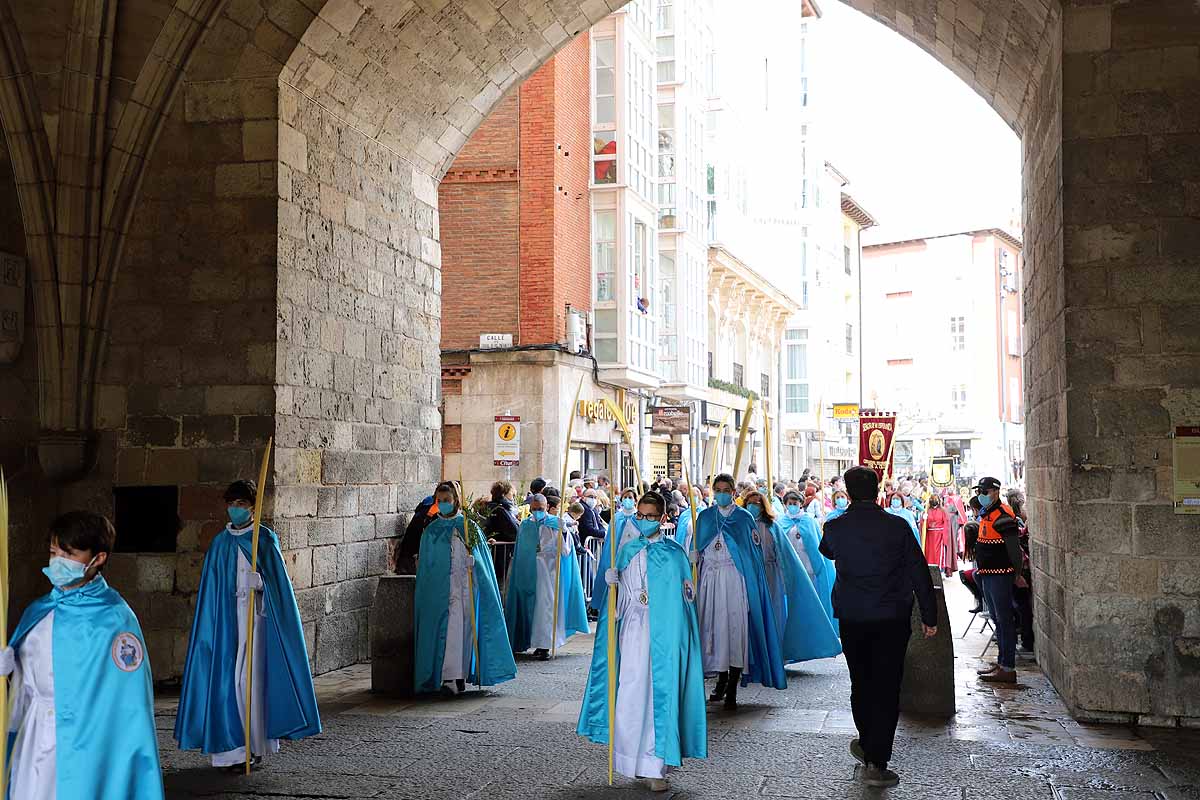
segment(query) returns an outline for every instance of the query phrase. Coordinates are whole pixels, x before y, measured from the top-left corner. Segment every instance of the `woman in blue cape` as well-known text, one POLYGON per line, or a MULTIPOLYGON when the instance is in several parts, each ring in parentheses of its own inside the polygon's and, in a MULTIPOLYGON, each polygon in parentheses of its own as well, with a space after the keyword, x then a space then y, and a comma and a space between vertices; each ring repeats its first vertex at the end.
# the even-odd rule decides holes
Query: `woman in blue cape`
POLYGON ((510 572, 505 605, 505 615, 510 643, 514 652, 524 652, 532 647, 540 660, 548 659, 550 649, 562 646, 572 634, 589 632, 583 587, 577 558, 573 549, 565 543, 559 520, 547 510, 552 507, 545 495, 535 494, 529 500, 530 514, 520 527, 510 572), (557 581, 559 591, 557 630, 554 630, 554 589, 557 581))
POLYGON ((713 486, 716 505, 701 512, 697 520, 696 544, 700 564, 697 608, 700 624, 702 657, 705 675, 717 674, 717 685, 709 699, 712 703, 724 699, 727 708, 735 708, 738 683, 757 682, 773 688, 787 688, 782 643, 772 604, 760 547, 755 540, 760 538, 754 518, 744 509, 733 504, 734 480, 723 473, 714 479, 713 486))
POLYGON ((681 766, 683 758, 707 757, 703 670, 690 561, 680 544, 659 531, 665 516, 665 499, 650 492, 639 503, 640 518, 636 520, 638 535, 619 548, 616 567, 605 571, 606 586, 617 587, 616 665, 608 662, 608 604, 602 609, 577 732, 596 744, 607 744, 609 731, 607 688, 610 668, 617 670, 615 713, 613 723, 614 770, 628 777, 647 779, 653 791, 666 791, 669 768, 681 766))
MULTIPOLYGON (((819 553, 820 533, 818 524, 804 512, 802 495, 793 491, 785 495, 786 513, 778 522, 782 534, 790 543, 810 580, 835 634, 839 633, 838 623, 833 614, 831 595, 836 576, 835 564, 819 553)), ((826 519, 836 519, 838 498, 835 494, 835 508, 826 519)))
POLYGON ((611 565, 610 544, 607 537, 614 533, 623 538, 618 539, 618 550, 624 542, 624 537, 628 534, 626 530, 627 524, 632 522, 636 515, 636 506, 637 496, 633 489, 627 488, 621 492, 618 502, 611 515, 611 523, 606 531, 604 545, 598 562, 589 607, 598 613, 606 604, 607 586, 604 581, 604 576, 611 565))
MULTIPOLYGON (((758 542, 762 555, 775 621, 780 634, 782 656, 786 664, 833 657, 841 653, 841 645, 822 605, 809 575, 782 528, 773 518, 762 493, 755 490, 745 496, 745 508, 757 522, 758 542)), ((809 518, 814 527, 817 522, 809 518)))
POLYGON ((280 739, 300 739, 322 732, 299 610, 275 532, 260 525, 256 572, 250 569, 254 504, 258 490, 253 480, 239 480, 230 485, 224 494, 230 524, 214 538, 205 555, 189 642, 174 734, 181 750, 198 749, 211 756, 213 766, 239 769, 246 759, 244 721, 246 670, 247 620, 250 589, 255 589, 255 627, 251 713, 252 763, 258 764, 264 754, 278 752, 280 739))
POLYGON ((417 693, 440 692, 452 697, 464 691, 466 681, 489 687, 512 679, 516 676, 516 667, 509 641, 491 554, 479 529, 472 523, 464 533, 464 520, 455 486, 444 482, 436 488, 434 498, 438 514, 422 532, 417 568, 414 617, 414 689, 417 693))
POLYGON ((10 755, 9 797, 15 800, 162 800, 163 790, 154 719, 152 676, 139 621, 119 594, 99 575, 115 543, 115 532, 109 520, 93 512, 73 511, 56 518, 51 525, 50 564, 42 570, 54 585, 54 590, 31 603, 22 616, 8 647, 0 652, 0 675, 12 675, 8 744, 10 755))
POLYGON ((922 544, 914 513, 910 508, 905 507, 904 502, 904 496, 898 492, 894 492, 888 497, 885 509, 888 513, 903 519, 909 524, 911 530, 919 545, 922 544))

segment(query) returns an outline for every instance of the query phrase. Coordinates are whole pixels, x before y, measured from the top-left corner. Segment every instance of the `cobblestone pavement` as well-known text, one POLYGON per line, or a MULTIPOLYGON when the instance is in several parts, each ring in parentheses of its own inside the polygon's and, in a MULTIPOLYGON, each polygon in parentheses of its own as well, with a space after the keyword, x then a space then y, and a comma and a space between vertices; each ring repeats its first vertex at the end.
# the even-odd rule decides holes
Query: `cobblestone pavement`
MULTIPOLYGON (((973 674, 988 638, 974 633, 956 641, 957 715, 950 720, 902 719, 893 766, 902 776, 901 786, 885 791, 862 787, 846 747, 854 732, 848 703, 849 681, 842 659, 807 664, 791 672, 787 691, 749 687, 738 694, 743 706, 736 714, 710 711, 709 759, 689 762, 672 775, 670 798, 884 798, 910 800, 1200 800, 1200 731, 1125 728, 1076 724, 1033 662, 1022 663, 1019 689, 987 688, 973 674)), ((248 778, 212 770, 198 753, 179 753, 170 737, 176 700, 167 697, 158 702, 159 728, 169 798, 364 798, 428 800, 532 798, 570 799, 660 797, 619 776, 616 788, 606 786, 606 749, 582 741, 574 731, 591 648, 591 637, 576 637, 553 662, 519 661, 519 678, 487 692, 472 692, 456 700, 399 701, 370 695, 368 665, 359 665, 317 678, 325 733, 303 741, 283 743, 281 752, 248 778)), ((967 626, 965 589, 947 582, 956 638, 967 626)))

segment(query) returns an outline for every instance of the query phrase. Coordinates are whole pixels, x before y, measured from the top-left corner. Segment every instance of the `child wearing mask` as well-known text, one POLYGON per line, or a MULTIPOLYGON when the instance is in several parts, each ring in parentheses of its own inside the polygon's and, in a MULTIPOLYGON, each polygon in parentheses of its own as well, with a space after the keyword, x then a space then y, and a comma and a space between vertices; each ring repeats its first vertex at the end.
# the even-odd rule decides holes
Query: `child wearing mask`
POLYGON ((690 561, 680 544, 660 531, 666 519, 665 499, 653 491, 641 497, 632 526, 638 533, 618 549, 616 565, 604 572, 605 584, 617 590, 616 663, 609 664, 607 602, 600 618, 577 733, 598 744, 608 744, 609 727, 607 695, 609 669, 617 670, 613 749, 615 770, 626 777, 647 780, 650 791, 667 791, 669 769, 681 766, 683 758, 707 758, 703 669, 690 561))
POLYGON ((467 682, 489 687, 512 679, 517 675, 490 551, 478 527, 471 523, 465 528, 457 490, 452 483, 441 483, 434 493, 437 515, 423 531, 416 578, 414 618, 414 690, 418 693, 441 692, 444 696, 453 697, 463 693, 467 682))
POLYGON ((50 526, 48 566, 42 570, 55 588, 26 608, 7 648, 0 652, 0 675, 12 676, 11 692, 9 797, 24 800, 91 798, 98 800, 160 800, 164 797, 154 720, 152 678, 139 621, 122 598, 100 574, 115 543, 115 531, 107 518, 91 512, 75 511, 60 515, 50 526))
POLYGON ((610 549, 607 537, 615 534, 620 537, 617 542, 618 551, 630 539, 637 537, 636 527, 632 524, 636 517, 637 494, 633 488, 627 488, 621 492, 617 506, 612 511, 612 521, 605 533, 604 545, 598 563, 589 608, 597 614, 607 603, 607 586, 604 581, 604 576, 610 565, 610 549))
POLYGON ((212 766, 241 771, 246 759, 244 732, 249 598, 254 589, 255 627, 251 708, 251 764, 258 765, 266 754, 278 753, 280 739, 300 739, 322 732, 299 610, 275 532, 260 524, 256 571, 251 569, 253 515, 258 489, 252 479, 232 482, 224 494, 229 524, 214 538, 205 555, 189 643, 174 734, 181 750, 198 749, 210 755, 212 766))

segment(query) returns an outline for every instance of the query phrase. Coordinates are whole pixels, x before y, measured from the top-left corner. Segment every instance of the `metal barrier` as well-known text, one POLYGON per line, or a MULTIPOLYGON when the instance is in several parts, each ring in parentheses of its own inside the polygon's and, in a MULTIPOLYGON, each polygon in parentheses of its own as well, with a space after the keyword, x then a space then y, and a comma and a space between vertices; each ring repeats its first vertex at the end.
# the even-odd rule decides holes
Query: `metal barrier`
POLYGON ((490 546, 496 576, 502 599, 506 596, 510 569, 515 550, 515 542, 498 542, 490 546))
MULTIPOLYGON (((599 555, 603 544, 603 539, 596 537, 588 537, 584 545, 583 552, 578 554, 579 564, 585 599, 590 602, 593 584, 597 572, 599 555)), ((512 561, 515 553, 515 542, 497 542, 490 546, 495 572, 502 597, 506 596, 512 561)))

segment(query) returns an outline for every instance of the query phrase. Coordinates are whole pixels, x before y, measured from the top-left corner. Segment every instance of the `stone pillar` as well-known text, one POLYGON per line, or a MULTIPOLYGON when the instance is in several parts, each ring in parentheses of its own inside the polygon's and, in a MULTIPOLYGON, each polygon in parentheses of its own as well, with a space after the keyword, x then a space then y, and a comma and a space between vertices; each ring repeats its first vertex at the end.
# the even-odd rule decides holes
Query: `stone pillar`
POLYGON ((412 575, 386 575, 380 578, 370 615, 370 651, 372 675, 371 687, 373 692, 401 696, 413 695, 414 643, 414 599, 416 578, 412 575))
POLYGON ((930 566, 929 570, 934 584, 937 607, 938 633, 931 639, 925 639, 919 606, 914 605, 912 616, 912 634, 906 655, 904 679, 901 689, 900 708, 902 712, 943 716, 952 716, 956 711, 954 679, 954 649, 950 623, 944 593, 942 575, 936 566, 930 566))

